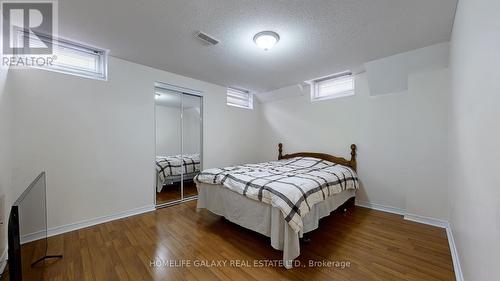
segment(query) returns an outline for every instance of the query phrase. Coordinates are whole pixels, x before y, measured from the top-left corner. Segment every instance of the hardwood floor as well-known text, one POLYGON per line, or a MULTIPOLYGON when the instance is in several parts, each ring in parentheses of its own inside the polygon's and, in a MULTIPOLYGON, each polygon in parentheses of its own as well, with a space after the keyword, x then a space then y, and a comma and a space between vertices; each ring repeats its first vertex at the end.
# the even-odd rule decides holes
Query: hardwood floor
MULTIPOLYGON (((205 211, 196 211, 196 202, 192 201, 153 212, 119 220, 49 238, 49 254, 63 253, 65 258, 47 263, 46 267, 37 269, 35 273, 42 274, 45 280, 265 280, 454 280, 452 263, 446 235, 443 229, 406 221, 400 216, 357 207, 345 214, 337 213, 321 220, 319 229, 311 233, 311 243, 301 243, 301 256, 297 259, 305 266, 288 270, 274 266, 252 267, 255 260, 281 260, 282 252, 272 249, 268 238, 249 231, 205 211), (347 262, 344 267, 309 267, 309 260, 347 262), (151 266, 155 259, 159 264, 170 261, 170 266, 151 266), (247 261, 249 266, 237 267, 234 261, 247 261), (218 267, 212 261, 226 262, 226 266, 218 267), (203 266, 196 266, 196 262, 209 262, 203 266), (190 266, 181 264, 190 261, 190 266)), ((26 245, 23 250, 29 254, 33 253, 34 243, 26 245)))
MULTIPOLYGON (((159 204, 166 203, 178 200, 181 198, 181 188, 180 183, 176 183, 171 185, 164 187, 160 193, 156 193, 156 203, 159 204)), ((192 181, 184 181, 184 198, 197 195, 197 189, 196 184, 192 181)))

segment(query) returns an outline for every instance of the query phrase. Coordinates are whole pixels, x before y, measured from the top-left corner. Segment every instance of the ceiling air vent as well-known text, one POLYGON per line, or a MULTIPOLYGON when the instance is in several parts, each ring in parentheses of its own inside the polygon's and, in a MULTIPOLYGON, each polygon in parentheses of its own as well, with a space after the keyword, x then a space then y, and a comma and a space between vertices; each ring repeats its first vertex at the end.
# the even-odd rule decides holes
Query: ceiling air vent
POLYGON ((200 31, 198 33, 197 31, 196 37, 200 40, 207 44, 211 45, 215 45, 219 43, 219 41, 212 37, 200 31))

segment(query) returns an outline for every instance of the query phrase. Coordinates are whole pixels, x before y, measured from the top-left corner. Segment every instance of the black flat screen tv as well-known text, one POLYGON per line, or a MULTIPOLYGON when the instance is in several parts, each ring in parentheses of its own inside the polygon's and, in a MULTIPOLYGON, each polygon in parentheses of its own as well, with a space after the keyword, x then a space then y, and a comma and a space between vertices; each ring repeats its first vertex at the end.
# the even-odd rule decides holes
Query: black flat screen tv
POLYGON ((12 206, 9 218, 8 225, 8 256, 9 276, 9 280, 14 281, 22 280, 21 252, 20 238, 19 223, 19 217, 18 206, 12 206))
POLYGON ((9 280, 14 281, 29 280, 31 281, 42 280, 43 271, 39 266, 46 258, 59 258, 63 256, 47 256, 47 223, 46 190, 46 175, 43 171, 26 189, 12 205, 8 223, 8 252, 9 280))

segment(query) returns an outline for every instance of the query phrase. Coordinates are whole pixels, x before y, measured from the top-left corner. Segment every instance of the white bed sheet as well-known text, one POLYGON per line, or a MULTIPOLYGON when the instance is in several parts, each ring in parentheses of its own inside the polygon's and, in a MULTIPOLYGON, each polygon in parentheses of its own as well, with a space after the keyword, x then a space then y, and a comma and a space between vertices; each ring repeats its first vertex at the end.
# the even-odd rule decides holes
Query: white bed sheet
MULTIPOLYGON (((181 175, 171 176, 167 178, 163 181, 160 179, 158 173, 156 173, 156 187, 157 193, 160 193, 165 185, 169 185, 174 183, 176 182, 180 182, 181 180, 181 175)), ((188 180, 192 180, 198 173, 199 172, 196 172, 192 173, 184 174, 182 178, 184 181, 188 180)))
POLYGON ((279 209, 270 205, 245 197, 220 185, 214 185, 201 183, 197 183, 198 193, 198 198, 197 209, 206 209, 217 215, 225 217, 228 220, 239 225, 257 232, 271 238, 271 246, 276 249, 283 251, 283 260, 284 264, 287 269, 292 268, 293 260, 300 255, 300 248, 299 239, 306 233, 318 228, 320 219, 327 216, 333 211, 343 204, 349 199, 355 196, 355 190, 346 190, 334 195, 319 203, 313 206, 311 211, 303 217, 303 230, 296 234, 284 219, 283 215, 279 209))

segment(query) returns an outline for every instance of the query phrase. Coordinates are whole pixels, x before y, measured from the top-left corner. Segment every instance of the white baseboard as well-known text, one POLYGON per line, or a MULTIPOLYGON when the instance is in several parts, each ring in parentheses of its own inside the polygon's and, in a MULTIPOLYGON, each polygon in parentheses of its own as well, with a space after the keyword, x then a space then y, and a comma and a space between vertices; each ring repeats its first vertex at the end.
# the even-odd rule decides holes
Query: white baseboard
POLYGON ((385 212, 401 215, 404 215, 406 211, 406 210, 399 208, 373 203, 362 201, 357 201, 356 199, 355 205, 367 208, 385 212))
POLYGON ((452 258, 456 281, 463 281, 463 275, 458 254, 457 248, 454 240, 450 223, 447 221, 423 216, 412 214, 407 213, 405 209, 387 206, 379 204, 361 201, 356 201, 356 205, 359 206, 376 210, 400 215, 403 215, 405 220, 413 221, 415 222, 429 225, 442 228, 445 228, 449 245, 450 251, 452 258))
POLYGON ((448 223, 446 230, 448 240, 451 254, 452 258, 455 275, 457 281, 462 281, 464 280, 459 257, 457 249, 454 238, 452 232, 451 224, 448 223))
POLYGON ((405 213, 404 215, 404 219, 407 220, 419 223, 425 224, 442 228, 447 228, 450 224, 446 221, 439 219, 432 218, 418 215, 414 214, 405 213))
POLYGON ((20 241, 21 245, 44 238, 45 236, 45 231, 39 231, 24 235, 23 234, 20 238, 20 241))
POLYGON ((450 223, 446 221, 413 214, 405 214, 404 217, 405 220, 413 221, 419 223, 430 225, 437 227, 443 228, 446 230, 447 238, 449 244, 450 252, 452 259, 455 275, 456 281, 463 281, 463 275, 459 259, 458 253, 452 231, 450 223))
MULTIPOLYGON (((47 231, 47 236, 49 237, 80 229, 92 226, 111 221, 123 218, 140 214, 156 210, 155 209, 155 205, 146 206, 126 211, 111 215, 94 218, 93 219, 83 220, 78 222, 60 226, 49 228, 47 231)), ((45 235, 44 231, 40 231, 21 236, 21 244, 27 243, 33 241, 43 238, 45 235)))

